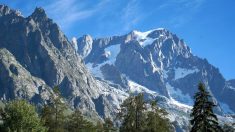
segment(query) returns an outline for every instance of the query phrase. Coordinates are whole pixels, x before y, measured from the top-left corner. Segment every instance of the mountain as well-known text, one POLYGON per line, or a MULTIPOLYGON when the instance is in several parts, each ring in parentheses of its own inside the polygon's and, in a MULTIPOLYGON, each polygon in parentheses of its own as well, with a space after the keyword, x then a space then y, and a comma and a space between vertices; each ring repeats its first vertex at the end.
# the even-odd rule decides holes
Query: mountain
POLYGON ((79 108, 83 113, 83 114, 96 119, 102 117, 109 117, 116 113, 120 102, 128 96, 126 93, 92 77, 86 68, 82 61, 82 58, 78 56, 75 50, 67 38, 62 32, 56 23, 48 17, 42 8, 36 8, 32 15, 24 17, 17 11, 11 9, 4 5, 0 5, 0 83, 0 97, 2 101, 20 98, 26 99, 39 105, 42 105, 48 102, 53 92, 52 87, 59 86, 62 95, 67 101, 71 108, 79 108))
POLYGON ((214 98, 220 105, 217 109, 221 122, 231 122, 235 120, 230 117, 224 117, 222 113, 233 113, 234 109, 233 105, 235 84, 234 80, 226 81, 220 73, 218 69, 211 65, 204 59, 200 59, 192 54, 189 47, 179 38, 165 29, 157 29, 145 32, 134 31, 126 35, 97 39, 93 39, 89 34, 77 39, 73 38, 71 43, 52 19, 48 18, 45 12, 42 8, 36 8, 34 12, 28 17, 22 16, 20 12, 12 9, 5 5, 0 5, 0 92, 0 98, 2 102, 14 99, 25 99, 40 106, 49 102, 53 93, 53 87, 58 86, 66 102, 71 109, 79 108, 85 116, 94 119, 110 118, 114 119, 124 99, 128 97, 130 93, 138 93, 143 92, 146 99, 156 99, 161 107, 165 108, 168 111, 170 120, 173 122, 176 131, 189 131, 189 118, 192 102, 192 97, 199 81, 204 81, 207 85, 214 98))
POLYGON ((127 89, 131 89, 130 85, 133 82, 170 99, 189 106, 193 106, 193 98, 194 94, 197 90, 197 86, 199 82, 203 82, 206 84, 208 91, 212 94, 214 102, 220 107, 215 108, 218 114, 228 113, 232 114, 235 110, 235 105, 233 102, 235 98, 234 80, 226 81, 217 68, 212 65, 205 59, 200 58, 192 54, 191 49, 186 44, 182 38, 181 40, 178 36, 163 28, 156 29, 144 32, 137 31, 133 31, 127 34, 126 35, 92 39, 91 35, 85 35, 77 39, 72 40, 74 47, 77 47, 77 51, 84 60, 86 65, 93 75, 102 80, 105 80, 118 85, 127 89))

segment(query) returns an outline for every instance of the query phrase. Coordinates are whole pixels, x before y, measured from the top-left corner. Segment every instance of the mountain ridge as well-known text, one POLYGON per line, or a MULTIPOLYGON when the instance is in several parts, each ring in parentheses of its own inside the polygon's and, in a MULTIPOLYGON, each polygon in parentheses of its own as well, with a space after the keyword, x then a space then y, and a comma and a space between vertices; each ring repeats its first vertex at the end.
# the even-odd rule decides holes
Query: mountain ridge
POLYGON ((1 74, 0 85, 1 97, 3 100, 16 99, 26 99, 39 105, 42 105, 46 103, 51 99, 47 98, 43 96, 49 97, 49 93, 53 94, 53 87, 58 86, 63 96, 66 100, 71 108, 78 108, 82 111, 84 115, 97 119, 103 119, 100 117, 110 117, 115 114, 118 108, 118 102, 121 102, 123 98, 128 97, 125 93, 93 78, 87 70, 83 63, 81 58, 76 54, 75 50, 67 38, 62 32, 59 27, 52 19, 48 18, 45 12, 42 8, 36 8, 32 15, 26 17, 20 16, 13 10, 12 10, 7 6, 1 5, 0 26, 1 29, 0 34, 0 50, 10 54, 2 54, 3 58, 7 58, 7 56, 13 56, 10 58, 16 58, 11 61, 5 61, 1 59, 2 66, 1 73, 8 73, 6 74, 1 74), (101 107, 106 112, 101 115, 97 111, 97 107, 101 107), (22 70, 29 74, 23 74, 25 72, 19 72, 20 74, 13 75, 18 71, 22 71, 22 70), (111 94, 117 93, 121 96, 108 96, 111 94), (40 90, 46 90, 46 94, 41 94, 40 90), (28 78, 32 81, 26 81, 21 78, 28 78), (109 91, 105 96, 104 91, 109 91))
MULTIPOLYGON (((211 65, 206 59, 202 59, 192 54, 191 50, 185 43, 182 39, 178 38, 176 34, 171 33, 167 30, 163 28, 159 28, 151 30, 143 32, 135 30, 125 35, 117 36, 102 38, 96 38, 92 40, 93 44, 88 44, 92 46, 89 53, 91 53, 84 58, 85 62, 90 70, 96 69, 97 71, 97 65, 103 64, 106 68, 106 70, 113 66, 117 67, 118 71, 128 69, 131 63, 125 65, 125 61, 123 64, 123 60, 133 55, 127 54, 132 51, 129 51, 124 55, 117 53, 113 54, 117 54, 114 62, 110 62, 115 58, 112 58, 112 60, 109 60, 110 51, 105 51, 110 47, 120 44, 120 47, 124 51, 130 47, 130 50, 135 50, 139 55, 138 59, 142 57, 148 59, 149 63, 153 64, 152 66, 137 69, 148 69, 154 71, 161 69, 162 73, 159 73, 161 77, 157 80, 163 79, 166 74, 164 70, 171 70, 175 68, 178 72, 175 72, 175 75, 170 75, 176 77, 170 77, 170 79, 175 80, 180 80, 180 74, 185 74, 180 72, 189 72, 188 74, 196 73, 201 71, 201 75, 197 75, 198 81, 197 82, 203 81, 205 80, 215 82, 216 78, 221 82, 220 86, 213 90, 212 94, 218 98, 223 98, 221 94, 224 91, 229 90, 227 86, 224 90, 225 85, 228 81, 225 80, 217 68, 211 65), (176 64, 182 62, 182 59, 192 64, 188 65, 186 64, 184 65, 186 69, 180 67, 180 64, 176 64), (189 68, 197 63, 201 63, 201 66, 197 64, 198 69, 189 68), (154 55, 154 58, 162 59, 162 61, 155 61, 154 64, 152 60, 154 55), (177 67, 166 66, 166 69, 162 68, 164 62, 164 65, 174 65, 177 67), (150 50, 158 47, 157 53, 150 50), (208 72, 212 72, 213 75, 207 76, 208 72), (111 66, 108 68, 107 64, 111 66), (171 61, 169 64, 167 61, 171 61), (179 71, 183 69, 185 71, 179 71), (120 60, 120 55, 122 57, 120 60), (168 58, 168 60, 163 59, 168 58), (205 70, 203 74, 203 69, 205 70), (171 60, 173 57, 173 61, 171 60), (171 51, 168 53, 166 52, 171 51)), ((194 91, 187 91, 187 89, 183 90, 184 94, 190 92, 191 98, 195 92, 196 88, 196 84, 194 84, 194 91)), ((78 40, 77 45, 85 45, 84 40, 81 44, 82 36, 78 40)), ((105 72, 105 68, 101 68, 98 65, 98 70, 101 69, 101 72, 105 72)), ((181 85, 176 81, 174 81, 175 85, 181 85)), ((230 103, 231 98, 226 100, 230 103)), ((136 66, 140 66, 133 62, 136 66)), ((141 75, 137 72, 137 76, 141 75)), ((167 96, 166 92, 162 92, 167 96)), ((130 62, 132 60, 126 59, 130 62)), ((133 72, 130 68, 129 71, 133 72)), ((142 85, 146 85, 144 84, 139 82, 142 85)), ((120 49, 117 49, 118 53, 120 49)), ((132 74, 131 72, 126 74, 132 74)), ((140 61, 139 59, 135 61, 140 61)), ((135 69, 133 66, 132 69, 135 69)), ((123 71, 121 71, 122 75, 123 71)), ((78 53, 82 56, 79 52, 78 53)), ((167 83, 164 84, 167 85, 167 83)))

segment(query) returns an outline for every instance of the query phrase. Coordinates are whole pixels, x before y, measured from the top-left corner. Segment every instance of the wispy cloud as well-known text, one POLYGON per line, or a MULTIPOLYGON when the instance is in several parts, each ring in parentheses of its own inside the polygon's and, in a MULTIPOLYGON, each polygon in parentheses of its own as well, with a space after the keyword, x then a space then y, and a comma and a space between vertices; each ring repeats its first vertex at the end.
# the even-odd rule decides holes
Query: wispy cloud
POLYGON ((139 1, 137 0, 130 0, 122 11, 122 15, 121 19, 123 24, 123 29, 122 29, 124 32, 132 30, 134 27, 140 20, 142 16, 142 14, 139 10, 139 1))
POLYGON ((102 7, 106 5, 109 0, 103 0, 96 4, 92 7, 87 7, 86 2, 78 0, 57 0, 55 1, 54 1, 50 4, 44 6, 44 7, 49 15, 51 17, 57 22, 58 22, 60 26, 64 29, 65 29, 70 27, 74 25, 71 25, 80 20, 82 20, 88 18, 92 16, 96 13, 102 9, 102 7))
POLYGON ((178 6, 178 9, 182 9, 182 10, 186 8, 193 10, 195 10, 199 9, 201 5, 206 1, 204 0, 165 0, 163 3, 158 6, 158 9, 161 9, 166 8, 170 6, 178 6))

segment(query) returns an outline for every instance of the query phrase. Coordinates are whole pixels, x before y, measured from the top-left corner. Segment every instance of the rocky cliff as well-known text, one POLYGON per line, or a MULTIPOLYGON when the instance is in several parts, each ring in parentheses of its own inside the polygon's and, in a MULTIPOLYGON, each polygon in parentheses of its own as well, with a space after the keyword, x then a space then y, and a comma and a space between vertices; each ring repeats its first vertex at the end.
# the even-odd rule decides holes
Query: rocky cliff
POLYGON ((78 56, 74 48, 60 29, 56 23, 54 23, 52 19, 48 18, 45 12, 42 8, 36 8, 32 15, 24 17, 17 11, 11 9, 4 5, 0 5, 0 64, 0 97, 2 100, 6 100, 18 98, 22 98, 27 99, 37 104, 45 104, 49 99, 50 94, 53 94, 52 87, 59 86, 61 93, 71 107, 72 108, 78 108, 82 110, 85 115, 95 118, 104 117, 108 117, 114 114, 118 107, 118 102, 121 102, 127 95, 121 91, 93 78, 86 68, 82 61, 82 58, 78 56), (113 93, 119 93, 121 96, 109 96, 113 93))
POLYGON ((105 38, 91 39, 92 37, 88 35, 81 37, 76 41, 78 46, 90 47, 86 55, 84 56, 84 51, 80 49, 76 51, 83 57, 88 68, 92 71, 93 75, 104 80, 110 81, 123 87, 130 88, 128 81, 134 81, 134 82, 160 94, 168 98, 173 99, 181 103, 191 106, 193 105, 193 98, 194 94, 197 90, 197 84, 200 82, 204 82, 212 95, 214 100, 221 107, 216 109, 218 113, 234 113, 235 109, 235 105, 231 102, 235 99, 234 81, 226 81, 218 69, 212 65, 205 59, 200 58, 192 54, 191 49, 186 44, 183 39, 181 39, 176 35, 167 30, 162 28, 156 29, 144 32, 134 31, 122 36, 116 36, 105 38))

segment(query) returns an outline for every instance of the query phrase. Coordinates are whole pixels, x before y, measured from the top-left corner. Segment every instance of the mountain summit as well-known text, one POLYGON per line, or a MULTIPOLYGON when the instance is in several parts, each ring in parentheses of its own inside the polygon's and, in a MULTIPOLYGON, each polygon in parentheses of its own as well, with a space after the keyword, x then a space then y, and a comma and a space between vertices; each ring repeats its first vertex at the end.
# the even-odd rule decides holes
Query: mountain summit
POLYGON ((100 81, 93 78, 84 65, 81 58, 76 54, 75 50, 67 38, 59 28, 57 24, 47 17, 44 10, 41 8, 36 8, 33 14, 26 18, 25 18, 14 13, 15 11, 6 6, 1 5, 0 8, 4 15, 0 16, 0 92, 0 97, 2 101, 14 99, 26 99, 40 106, 50 101, 50 95, 54 94, 52 89, 56 86, 58 86, 63 96, 71 108, 78 108, 87 116, 97 119, 101 119, 101 117, 112 117, 116 112, 119 106, 118 104, 125 98, 127 97, 127 94, 100 81))
POLYGON ((192 106, 194 93, 196 92, 198 82, 204 82, 212 95, 214 100, 220 107, 218 110, 223 113, 233 113, 235 110, 235 105, 233 105, 232 100, 234 100, 235 91, 231 81, 226 81, 217 68, 210 64, 206 59, 202 59, 192 54, 191 50, 182 39, 180 39, 177 35, 172 33, 166 29, 162 28, 159 28, 144 32, 137 31, 135 30, 125 35, 105 38, 100 38, 87 41, 82 37, 78 39, 77 44, 79 46, 88 44, 93 46, 89 48, 90 53, 84 56, 84 50, 76 50, 84 59, 87 66, 95 77, 114 83, 123 87, 130 88, 129 82, 132 81, 138 84, 169 98, 180 102, 187 105, 192 106))

